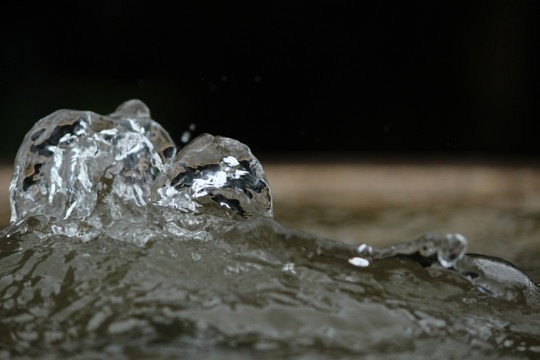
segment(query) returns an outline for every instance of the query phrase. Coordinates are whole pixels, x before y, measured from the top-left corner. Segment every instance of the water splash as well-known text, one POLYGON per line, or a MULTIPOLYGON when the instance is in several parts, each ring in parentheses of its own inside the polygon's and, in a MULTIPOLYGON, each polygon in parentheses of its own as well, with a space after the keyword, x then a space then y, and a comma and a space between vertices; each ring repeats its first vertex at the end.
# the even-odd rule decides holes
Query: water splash
POLYGON ((116 111, 108 116, 102 116, 89 111, 60 110, 38 121, 25 137, 16 157, 14 174, 10 187, 10 196, 12 213, 11 222, 15 223, 30 215, 43 215, 66 219, 71 217, 78 218, 87 218, 96 209, 98 188, 103 182, 110 181, 110 190, 123 201, 142 206, 146 204, 150 188, 166 161, 174 156, 176 152, 175 146, 168 134, 160 125, 151 119, 148 108, 141 101, 131 100, 120 105, 116 111))
POLYGON ((171 207, 186 212, 209 213, 218 214, 223 216, 246 217, 257 215, 272 216, 272 200, 271 193, 266 176, 260 163, 253 155, 247 146, 233 139, 203 134, 185 147, 166 165, 164 170, 156 179, 149 198, 157 205, 171 207))
POLYGON ((539 289, 523 272, 503 260, 466 253, 467 241, 462 235, 430 235, 382 249, 365 245, 350 245, 285 228, 273 219, 271 190, 262 167, 247 146, 231 139, 205 134, 193 140, 178 152, 168 134, 152 119, 146 105, 134 100, 122 104, 115 112, 105 117, 91 112, 61 110, 39 121, 26 136, 17 156, 11 189, 12 223, 0 236, 0 357, 23 356, 54 358, 93 357, 119 358, 133 356, 169 358, 177 356, 223 358, 252 358, 263 353, 271 357, 352 358, 374 353, 380 358, 532 358, 540 354, 539 289))

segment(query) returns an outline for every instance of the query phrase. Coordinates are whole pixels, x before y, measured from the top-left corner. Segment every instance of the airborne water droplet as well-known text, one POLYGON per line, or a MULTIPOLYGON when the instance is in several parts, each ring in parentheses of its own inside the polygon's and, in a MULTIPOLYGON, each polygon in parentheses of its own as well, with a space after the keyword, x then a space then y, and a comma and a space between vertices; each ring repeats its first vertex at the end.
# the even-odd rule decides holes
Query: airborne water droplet
POLYGON ((181 142, 184 144, 188 143, 191 137, 191 133, 188 131, 184 131, 181 137, 181 142))
POLYGON ((183 132, 181 137, 181 141, 183 144, 187 144, 191 139, 192 135, 192 132, 196 129, 196 125, 193 123, 191 123, 186 131, 183 132))

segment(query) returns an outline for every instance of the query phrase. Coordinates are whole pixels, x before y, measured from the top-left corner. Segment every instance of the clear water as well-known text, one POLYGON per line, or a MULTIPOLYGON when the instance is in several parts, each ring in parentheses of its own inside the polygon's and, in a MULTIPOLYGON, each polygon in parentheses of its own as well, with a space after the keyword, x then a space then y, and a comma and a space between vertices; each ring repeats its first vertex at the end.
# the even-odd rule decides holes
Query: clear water
POLYGON ((368 243, 379 248, 391 246, 407 239, 413 239, 427 232, 433 232, 443 234, 458 230, 468 239, 467 252, 485 254, 502 258, 515 264, 526 273, 536 284, 540 283, 540 213, 538 208, 526 208, 522 206, 498 206, 491 204, 479 204, 449 205, 442 202, 436 206, 392 206, 384 208, 367 208, 351 209, 333 206, 325 207, 314 205, 307 207, 277 202, 275 211, 277 220, 288 228, 299 229, 304 231, 351 244, 368 243))
MULTIPOLYGON (((12 224, 0 234, 0 358, 197 358, 220 359, 282 358, 315 359, 356 358, 398 359, 423 358, 467 358, 490 359, 534 358, 540 356, 540 291, 527 275, 502 259, 466 254, 468 242, 462 235, 428 235, 412 241, 374 246, 348 243, 289 229, 274 220, 271 190, 261 165, 246 146, 234 140, 206 135, 193 140, 178 152, 165 131, 151 119, 145 104, 130 100, 108 117, 88 112, 62 110, 38 122, 25 138, 18 154, 11 188, 12 224)), ((310 209, 323 215, 314 218, 339 223, 340 217, 323 209, 310 209)), ((361 217, 354 230, 362 229, 361 217)), ((286 217, 300 221, 302 215, 286 217)), ((409 238, 404 224, 403 239, 409 238)), ((531 259, 530 270, 538 269, 531 259)))

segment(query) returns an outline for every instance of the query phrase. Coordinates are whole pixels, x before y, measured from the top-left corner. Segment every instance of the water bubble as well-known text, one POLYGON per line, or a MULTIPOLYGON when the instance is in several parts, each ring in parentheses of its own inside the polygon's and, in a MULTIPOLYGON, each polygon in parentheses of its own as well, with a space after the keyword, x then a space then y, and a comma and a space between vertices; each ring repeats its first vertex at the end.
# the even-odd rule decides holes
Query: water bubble
POLYGON ((358 254, 362 255, 365 257, 371 257, 371 256, 373 253, 373 248, 370 246, 366 244, 362 244, 358 246, 357 249, 358 254))
POLYGON ((467 241, 465 237, 460 234, 447 234, 445 238, 437 248, 437 258, 441 265, 447 268, 453 267, 459 259, 460 260, 464 256, 466 249, 467 245, 467 241))

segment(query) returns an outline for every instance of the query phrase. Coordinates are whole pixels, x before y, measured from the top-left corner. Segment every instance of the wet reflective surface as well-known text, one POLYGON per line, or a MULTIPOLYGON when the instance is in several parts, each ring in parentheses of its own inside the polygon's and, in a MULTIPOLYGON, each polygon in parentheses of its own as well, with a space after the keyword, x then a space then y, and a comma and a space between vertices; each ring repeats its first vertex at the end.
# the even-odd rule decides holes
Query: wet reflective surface
MULTIPOLYGON (((473 242, 458 234, 428 235, 413 240, 410 219, 403 209, 390 226, 380 219, 372 223, 394 227, 398 241, 360 243, 366 233, 361 217, 347 214, 346 219, 359 219, 349 230, 355 233, 353 241, 332 228, 344 220, 332 210, 311 208, 307 218, 294 208, 281 208, 289 226, 313 230, 316 235, 289 229, 274 220, 271 187, 260 163, 246 146, 232 139, 203 135, 177 152, 159 153, 170 140, 162 130, 159 140, 136 127, 119 127, 123 135, 109 138, 96 134, 110 131, 125 121, 137 122, 141 115, 151 121, 143 103, 131 102, 104 119, 115 124, 105 130, 65 128, 65 117, 59 126, 55 116, 39 124, 42 133, 31 130, 18 156, 11 198, 15 216, 0 236, 0 357, 77 358, 173 358, 248 359, 257 357, 326 359, 374 357, 383 359, 418 358, 533 358, 540 355, 540 291, 526 274, 503 259, 465 254, 473 242), (81 155, 96 142, 103 146, 96 156, 81 155), (91 180, 87 183, 66 181, 70 174, 91 180), (321 228, 305 226, 308 218, 321 228), (56 155, 60 160, 49 162, 56 155)), ((532 242, 540 221, 529 213, 531 227, 520 236, 532 242)), ((437 210, 423 219, 436 224, 437 210)), ((533 275, 538 267, 532 259, 527 266, 533 275)), ((509 260, 521 259, 509 253, 509 260)))

